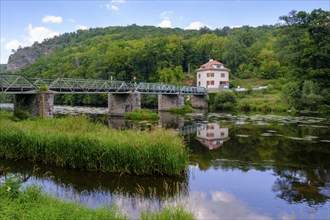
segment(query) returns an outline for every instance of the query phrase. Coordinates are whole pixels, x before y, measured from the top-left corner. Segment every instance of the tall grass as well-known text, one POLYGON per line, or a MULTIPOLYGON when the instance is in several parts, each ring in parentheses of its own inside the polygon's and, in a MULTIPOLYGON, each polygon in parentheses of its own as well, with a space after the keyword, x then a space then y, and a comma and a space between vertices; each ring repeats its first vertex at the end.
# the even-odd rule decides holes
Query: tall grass
POLYGON ((79 168, 94 171, 98 170, 106 172, 135 174, 140 175, 158 174, 173 175, 179 175, 187 168, 189 156, 188 150, 185 146, 183 140, 172 131, 168 130, 155 129, 151 131, 132 131, 128 130, 122 131, 108 129, 105 125, 92 123, 84 116, 62 118, 29 120, 18 122, 14 122, 6 118, 0 117, 0 157, 13 158, 17 159, 26 158, 65 167, 79 168))
POLYGON ((163 220, 167 219, 178 220, 194 220, 195 218, 193 214, 184 210, 185 209, 179 206, 177 207, 167 207, 160 211, 161 212, 156 212, 146 211, 141 213, 141 219, 144 220, 163 220))
POLYGON ((39 219, 105 219, 103 220, 111 219, 127 219, 127 217, 121 214, 116 206, 98 208, 93 210, 88 208, 87 207, 77 203, 62 201, 41 191, 41 189, 34 185, 27 186, 23 190, 17 177, 11 177, 2 184, 0 186, 0 201, 1 199, 0 208, 0 219, 39 219))
MULTIPOLYGON (((74 202, 68 202, 47 194, 38 187, 34 185, 29 185, 23 188, 22 187, 22 182, 19 176, 11 176, 0 184, 0 219, 29 219, 33 220, 46 219, 101 219, 128 219, 128 217, 122 214, 116 205, 101 207, 95 209, 91 209, 81 204, 74 202)), ((194 219, 193 214, 186 211, 180 206, 176 206, 178 207, 166 208, 160 211, 153 211, 141 212, 140 219, 194 219)))

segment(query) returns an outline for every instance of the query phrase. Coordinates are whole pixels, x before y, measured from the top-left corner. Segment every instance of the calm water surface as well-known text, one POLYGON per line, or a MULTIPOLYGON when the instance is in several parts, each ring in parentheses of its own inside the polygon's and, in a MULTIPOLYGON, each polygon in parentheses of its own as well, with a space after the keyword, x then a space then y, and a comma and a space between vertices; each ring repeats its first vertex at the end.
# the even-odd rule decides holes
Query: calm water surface
MULTIPOLYGON (((323 118, 303 116, 299 117, 267 115, 242 115, 220 114, 211 113, 206 116, 202 114, 185 118, 168 114, 161 114, 161 120, 155 125, 167 128, 172 128, 182 135, 191 151, 189 170, 182 176, 174 178, 170 177, 152 176, 145 177, 86 172, 78 170, 66 169, 25 161, 0 160, 0 167, 8 167, 11 172, 20 174, 26 177, 26 184, 35 183, 42 186, 47 192, 69 201, 74 201, 82 203, 90 207, 97 207, 115 202, 130 218, 138 218, 141 210, 160 210, 163 206, 181 204, 193 212, 198 219, 330 219, 330 121, 323 118)), ((96 120, 101 120, 113 128, 149 129, 151 125, 144 126, 142 122, 136 124, 125 121, 121 118, 110 118, 102 115, 104 109, 84 109, 75 108, 73 112, 84 113, 92 113, 101 114, 96 120)), ((63 113, 67 113, 68 107, 58 107, 63 113)))

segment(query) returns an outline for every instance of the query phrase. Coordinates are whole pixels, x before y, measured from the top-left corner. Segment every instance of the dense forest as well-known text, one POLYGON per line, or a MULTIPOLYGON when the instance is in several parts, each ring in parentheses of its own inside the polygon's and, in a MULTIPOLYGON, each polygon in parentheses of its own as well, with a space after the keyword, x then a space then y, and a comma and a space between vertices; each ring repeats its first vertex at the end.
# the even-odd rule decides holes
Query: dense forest
POLYGON ((21 66, 14 72, 29 77, 53 78, 64 77, 124 80, 131 81, 134 77, 137 81, 181 84, 192 82, 195 75, 194 70, 210 59, 215 59, 224 63, 226 67, 231 69, 231 79, 240 78, 238 79, 258 78, 279 80, 283 85, 282 92, 289 105, 296 108, 315 105, 330 105, 330 12, 318 8, 309 13, 302 11, 292 11, 285 15, 279 17, 280 23, 275 25, 254 27, 244 26, 237 28, 224 27, 212 30, 204 26, 198 30, 189 30, 133 25, 122 27, 97 28, 70 33, 66 33, 25 48, 20 48, 9 58, 7 71, 18 62, 21 66))

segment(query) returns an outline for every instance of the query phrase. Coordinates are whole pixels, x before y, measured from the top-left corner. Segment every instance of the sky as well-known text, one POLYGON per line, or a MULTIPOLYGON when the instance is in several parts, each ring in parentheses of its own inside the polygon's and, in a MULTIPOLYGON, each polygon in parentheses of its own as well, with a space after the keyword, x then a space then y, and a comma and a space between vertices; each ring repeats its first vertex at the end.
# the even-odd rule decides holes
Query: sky
POLYGON ((274 25, 279 22, 279 16, 286 15, 293 10, 310 12, 314 9, 330 10, 330 0, 241 0, 215 0, 211 1, 203 0, 147 0, 143 1, 133 0, 84 1, 72 0, 0 0, 0 30, 1 44, 0 63, 7 63, 10 54, 19 47, 31 46, 36 41, 41 42, 45 39, 68 32, 74 32, 80 29, 84 29, 113 26, 124 26, 135 24, 142 26, 147 25, 157 26, 167 28, 198 29, 203 26, 207 26, 211 29, 221 28, 225 26, 236 27, 247 25, 255 27, 262 25, 274 25))

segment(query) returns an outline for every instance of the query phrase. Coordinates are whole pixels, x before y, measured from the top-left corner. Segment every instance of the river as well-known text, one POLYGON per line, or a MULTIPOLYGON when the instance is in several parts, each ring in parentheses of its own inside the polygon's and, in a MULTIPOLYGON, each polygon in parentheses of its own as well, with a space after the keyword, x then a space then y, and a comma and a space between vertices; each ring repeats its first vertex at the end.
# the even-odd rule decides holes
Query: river
POLYGON ((147 176, 142 177, 136 176, 86 172, 78 170, 65 169, 27 161, 16 161, 0 159, 0 167, 7 167, 11 173, 19 174, 26 177, 26 184, 34 183, 42 186, 45 191, 60 198, 81 203, 93 208, 104 205, 115 203, 132 219, 138 218, 141 210, 158 210, 167 205, 182 205, 194 213, 197 219, 330 219, 330 120, 326 118, 302 116, 254 115, 239 115, 220 113, 198 114, 186 117, 175 116, 162 112, 160 121, 153 125, 147 123, 131 123, 120 118, 110 118, 105 115, 107 108, 86 108, 57 106, 54 111, 58 114, 79 113, 98 114, 94 118, 102 121, 113 128, 128 129, 143 129, 152 126, 158 126, 176 130, 184 139, 191 152, 189 170, 183 175, 179 177, 147 176))

